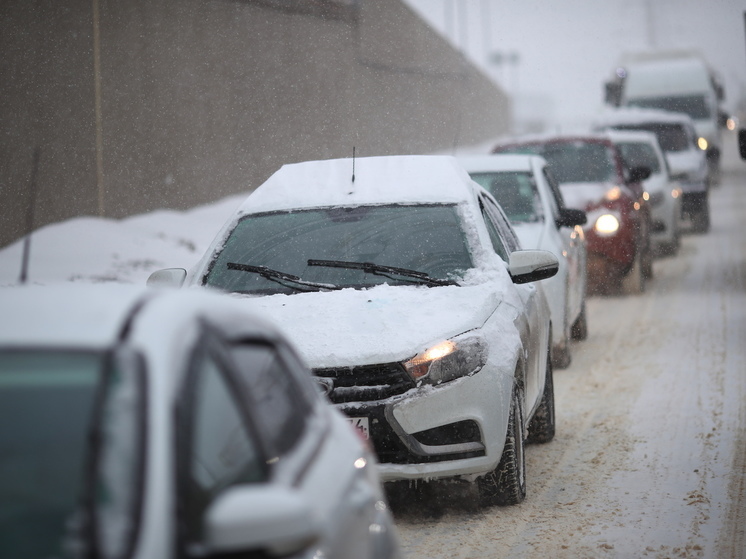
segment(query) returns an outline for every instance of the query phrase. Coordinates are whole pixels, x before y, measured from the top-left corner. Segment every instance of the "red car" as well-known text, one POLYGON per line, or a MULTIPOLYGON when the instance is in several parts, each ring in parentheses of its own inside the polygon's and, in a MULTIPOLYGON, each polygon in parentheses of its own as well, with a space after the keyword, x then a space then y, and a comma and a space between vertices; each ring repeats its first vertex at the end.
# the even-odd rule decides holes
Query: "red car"
POLYGON ((650 173, 650 169, 639 167, 630 169, 625 166, 620 152, 607 136, 600 134, 570 136, 546 136, 517 139, 495 146, 492 153, 519 153, 540 155, 546 159, 553 175, 558 180, 566 205, 587 212, 588 220, 584 227, 588 256, 588 282, 592 291, 603 293, 625 292, 638 293, 644 291, 646 280, 652 276, 652 255, 650 239, 650 213, 642 183, 650 173))

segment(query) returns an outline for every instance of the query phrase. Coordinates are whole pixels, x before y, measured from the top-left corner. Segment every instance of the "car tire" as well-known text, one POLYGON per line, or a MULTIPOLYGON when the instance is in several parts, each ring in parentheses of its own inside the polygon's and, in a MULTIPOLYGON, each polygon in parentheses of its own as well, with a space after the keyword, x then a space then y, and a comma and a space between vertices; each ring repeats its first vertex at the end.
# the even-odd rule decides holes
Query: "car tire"
POLYGON ((588 333, 588 328, 586 308, 586 303, 583 301, 580 313, 574 323, 571 329, 571 337, 573 340, 580 341, 587 339, 588 333))
POLYGON ((627 294, 635 295, 644 293, 645 289, 646 278, 643 270, 644 266, 642 260, 642 254, 638 252, 636 256, 632 267, 626 275, 622 279, 621 285, 622 289, 622 293, 627 294))
POLYGON ((553 369, 549 358, 547 362, 544 390, 541 401, 536 411, 529 424, 526 444, 541 444, 549 442, 554 438, 556 429, 555 408, 555 404, 553 384, 553 369))
POLYGON ((523 415, 522 392, 516 385, 513 391, 505 441, 501 458, 496 468, 492 471, 477 479, 480 501, 483 506, 504 506, 517 504, 525 500, 526 490, 526 478, 523 431, 523 415))
POLYGON ((710 227, 710 223, 709 206, 706 199, 704 200, 703 207, 692 216, 692 221, 693 231, 697 233, 705 233, 709 231, 710 227))

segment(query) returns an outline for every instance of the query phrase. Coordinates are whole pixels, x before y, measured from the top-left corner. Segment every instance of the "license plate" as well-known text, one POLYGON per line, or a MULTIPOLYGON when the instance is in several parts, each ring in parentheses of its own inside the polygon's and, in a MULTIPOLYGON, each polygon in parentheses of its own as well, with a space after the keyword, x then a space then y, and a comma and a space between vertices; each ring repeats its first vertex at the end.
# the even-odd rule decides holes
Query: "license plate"
POLYGON ((366 417, 352 417, 347 419, 351 424, 359 433, 366 440, 370 438, 369 433, 369 419, 366 417))

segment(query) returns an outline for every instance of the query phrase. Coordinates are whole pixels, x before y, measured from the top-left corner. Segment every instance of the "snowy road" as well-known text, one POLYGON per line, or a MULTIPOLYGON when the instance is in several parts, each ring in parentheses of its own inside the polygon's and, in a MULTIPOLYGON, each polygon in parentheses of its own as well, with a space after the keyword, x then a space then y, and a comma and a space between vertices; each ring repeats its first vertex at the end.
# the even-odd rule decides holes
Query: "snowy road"
POLYGON ((746 558, 746 263, 746 174, 730 173, 711 194, 712 230, 706 235, 686 235, 678 256, 655 260, 655 277, 643 296, 593 297, 588 302, 590 338, 574 346, 573 364, 567 369, 555 372, 558 430, 555 440, 547 445, 527 447, 528 497, 521 506, 478 510, 467 487, 437 487, 400 502, 395 494, 392 500, 405 553, 411 558, 580 557, 679 557, 746 558))

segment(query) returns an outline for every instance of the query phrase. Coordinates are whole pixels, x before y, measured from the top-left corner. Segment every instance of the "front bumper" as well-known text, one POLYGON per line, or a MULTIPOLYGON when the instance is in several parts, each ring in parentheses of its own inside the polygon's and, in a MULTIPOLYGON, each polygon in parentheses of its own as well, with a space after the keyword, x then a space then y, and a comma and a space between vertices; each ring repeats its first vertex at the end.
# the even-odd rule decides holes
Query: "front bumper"
POLYGON ((475 374, 437 386, 413 387, 401 394, 375 400, 337 403, 337 407, 349 417, 368 417, 370 439, 379 460, 378 470, 383 481, 438 478, 485 474, 495 468, 501 456, 506 432, 514 376, 500 373, 488 365, 475 374))

